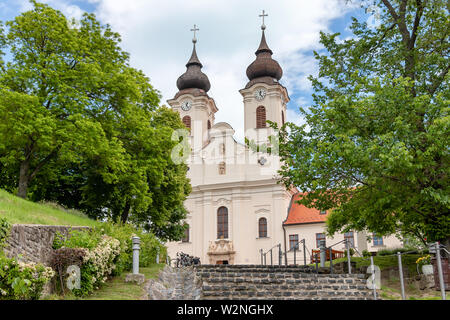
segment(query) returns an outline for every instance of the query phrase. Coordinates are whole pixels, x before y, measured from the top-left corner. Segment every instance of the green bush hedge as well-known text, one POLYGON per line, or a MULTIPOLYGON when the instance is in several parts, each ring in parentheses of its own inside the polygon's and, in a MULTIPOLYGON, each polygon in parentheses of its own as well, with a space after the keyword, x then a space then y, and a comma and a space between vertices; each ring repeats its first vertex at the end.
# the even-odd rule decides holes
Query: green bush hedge
POLYGON ((385 249, 380 250, 377 252, 377 256, 381 256, 394 255, 398 253, 396 252, 405 253, 403 252, 408 252, 412 254, 416 254, 419 253, 419 250, 415 248, 406 248, 405 247, 401 248, 385 249))
MULTIPOLYGON (((78 296, 83 296, 89 294, 103 284, 109 276, 116 276, 132 269, 132 236, 139 236, 141 241, 140 260, 140 267, 147 267, 156 262, 157 251, 160 251, 160 261, 164 261, 167 254, 167 250, 159 240, 151 233, 144 232, 143 230, 128 224, 117 224, 105 222, 100 226, 94 228, 89 231, 71 231, 68 237, 57 235, 54 240, 53 249, 66 248, 81 248, 86 250, 86 257, 80 268, 81 274, 81 289, 73 289, 73 293, 78 296)), ((60 277, 64 276, 59 274, 60 277)))
POLYGON ((7 258, 2 254, 0 254, 0 299, 27 300, 34 300, 39 299, 45 284, 51 280, 54 277, 55 273, 50 267, 46 267, 41 264, 27 263, 23 263, 12 258, 7 258))

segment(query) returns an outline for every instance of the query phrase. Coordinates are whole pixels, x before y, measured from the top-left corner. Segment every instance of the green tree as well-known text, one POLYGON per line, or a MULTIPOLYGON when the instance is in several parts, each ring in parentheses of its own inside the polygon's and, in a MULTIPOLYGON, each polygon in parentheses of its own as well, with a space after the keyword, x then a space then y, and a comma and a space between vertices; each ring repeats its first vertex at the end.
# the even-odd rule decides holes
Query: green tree
POLYGON ((129 66, 129 55, 120 48, 120 35, 112 31, 110 27, 101 25, 92 14, 84 14, 77 27, 60 12, 47 5, 32 1, 34 9, 24 13, 7 23, 8 29, 0 38, 0 49, 6 47, 11 54, 11 60, 2 66, 0 77, 0 186, 32 200, 53 200, 68 207, 80 209, 94 218, 107 218, 111 220, 141 224, 165 238, 179 238, 184 230, 181 221, 185 216, 183 202, 190 191, 189 181, 186 177, 187 165, 175 165, 170 158, 170 151, 178 141, 172 141, 172 131, 184 127, 177 113, 164 107, 158 107, 160 96, 143 73, 129 66))
POLYGON ((289 122, 280 132, 280 154, 284 164, 280 173, 286 186, 294 185, 307 192, 300 202, 309 207, 316 207, 323 210, 334 209, 327 220, 327 229, 330 234, 352 230, 367 230, 383 235, 398 233, 412 235, 424 241, 448 240, 450 236, 449 159, 449 55, 449 38, 450 24, 448 2, 443 0, 379 0, 373 2, 379 10, 378 25, 372 28, 354 18, 351 26, 354 36, 344 41, 338 35, 321 33, 321 42, 327 51, 315 54, 320 70, 317 78, 310 77, 315 91, 313 105, 307 110, 300 108, 307 124, 299 127, 289 122))
POLYGON ((133 98, 131 94, 136 89, 127 69, 128 55, 117 46, 121 38, 108 27, 102 28, 93 15, 85 14, 78 28, 71 28, 69 23, 62 13, 42 4, 32 1, 34 9, 17 16, 14 20, 7 22, 6 47, 12 56, 0 73, 0 153, 2 166, 12 176, 10 169, 18 168, 16 175, 18 195, 25 198, 30 184, 39 172, 52 161, 67 163, 76 162, 80 153, 95 155, 105 154, 114 155, 103 165, 112 171, 119 169, 122 164, 122 147, 117 139, 106 136, 101 119, 121 115, 128 99, 133 98))

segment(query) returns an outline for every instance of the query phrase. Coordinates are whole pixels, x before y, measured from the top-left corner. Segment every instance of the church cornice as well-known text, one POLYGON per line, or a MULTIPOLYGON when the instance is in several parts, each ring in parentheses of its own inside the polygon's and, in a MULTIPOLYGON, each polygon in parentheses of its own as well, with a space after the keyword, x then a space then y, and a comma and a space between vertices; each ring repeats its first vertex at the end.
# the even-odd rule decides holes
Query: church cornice
POLYGON ((220 183, 208 184, 193 186, 192 189, 191 194, 202 193, 206 191, 210 191, 227 190, 227 189, 231 190, 235 188, 245 188, 245 189, 254 187, 257 188, 261 188, 268 187, 273 188, 274 186, 278 186, 282 189, 282 186, 278 184, 276 179, 269 178, 271 179, 265 179, 249 181, 237 181, 220 183))

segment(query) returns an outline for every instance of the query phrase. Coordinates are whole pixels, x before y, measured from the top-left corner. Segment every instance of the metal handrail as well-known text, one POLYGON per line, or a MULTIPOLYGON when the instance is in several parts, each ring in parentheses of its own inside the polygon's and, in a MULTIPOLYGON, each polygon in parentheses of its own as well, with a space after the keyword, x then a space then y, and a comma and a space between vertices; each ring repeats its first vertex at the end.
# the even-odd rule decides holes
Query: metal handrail
POLYGON ((343 243, 341 242, 345 242, 348 240, 345 239, 343 240, 342 240, 328 247, 325 248, 328 249, 329 249, 337 245, 338 244, 343 243))
POLYGON ((283 254, 281 250, 281 243, 279 243, 271 248, 265 252, 263 252, 263 249, 260 249, 261 259, 262 264, 264 265, 268 264, 266 262, 266 256, 270 251, 270 255, 271 265, 273 265, 273 255, 272 250, 277 247, 279 248, 279 265, 281 265, 282 256, 283 254), (281 251, 281 255, 280 253, 281 251))
POLYGON ((274 246, 265 252, 265 253, 263 251, 263 254, 265 254, 272 250, 276 247, 277 247, 281 244, 278 244, 274 246))

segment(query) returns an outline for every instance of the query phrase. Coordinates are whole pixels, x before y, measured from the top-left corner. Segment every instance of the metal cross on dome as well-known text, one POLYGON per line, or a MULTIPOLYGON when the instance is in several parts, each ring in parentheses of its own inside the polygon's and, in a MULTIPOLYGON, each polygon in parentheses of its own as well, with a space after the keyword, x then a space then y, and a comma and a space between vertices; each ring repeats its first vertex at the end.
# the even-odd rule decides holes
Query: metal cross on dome
POLYGON ((265 13, 265 10, 263 10, 261 15, 258 16, 261 17, 262 17, 262 24, 261 28, 264 29, 265 29, 264 18, 268 16, 269 15, 265 13))
POLYGON ((194 36, 193 40, 194 44, 197 40, 196 37, 196 31, 197 31, 201 30, 194 24, 194 28, 189 31, 193 31, 194 32, 194 36))

